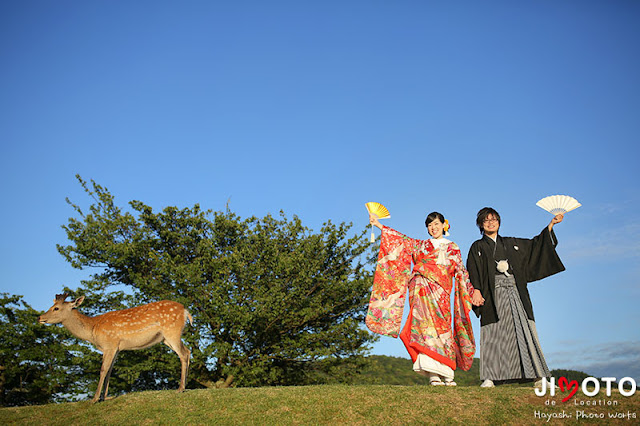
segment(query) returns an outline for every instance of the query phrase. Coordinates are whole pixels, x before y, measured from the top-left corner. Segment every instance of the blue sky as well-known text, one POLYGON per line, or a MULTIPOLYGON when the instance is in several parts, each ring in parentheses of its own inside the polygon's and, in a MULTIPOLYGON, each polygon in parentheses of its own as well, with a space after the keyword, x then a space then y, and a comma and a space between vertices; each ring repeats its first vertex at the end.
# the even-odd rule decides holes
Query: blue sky
MULTIPOLYGON (((77 173, 108 188, 121 206, 136 198, 158 209, 169 205, 223 210, 226 204, 242 217, 284 213, 299 216, 307 226, 318 231, 324 221, 353 222, 355 231, 368 226, 365 201, 383 202, 392 213, 385 223, 414 238, 427 237, 423 217, 436 209, 452 222, 451 238, 460 245, 464 256, 479 234, 474 225, 476 211, 489 204, 502 213, 502 235, 533 237, 548 223, 551 215, 534 205, 542 196, 568 193, 584 204, 556 228, 566 272, 530 286, 541 342, 551 368, 574 368, 599 376, 640 378, 638 315, 640 240, 639 148, 640 122, 640 4, 636 1, 354 1, 276 2, 60 1, 1 2, 0 9, 0 186, 2 223, 0 292, 22 295, 35 309, 46 309, 64 284, 75 288, 91 271, 74 271, 56 251, 55 245, 68 242, 62 227, 74 213, 65 197, 84 207, 91 204, 74 177, 77 173)), ((382 337, 372 353, 408 357, 400 341, 382 337)))

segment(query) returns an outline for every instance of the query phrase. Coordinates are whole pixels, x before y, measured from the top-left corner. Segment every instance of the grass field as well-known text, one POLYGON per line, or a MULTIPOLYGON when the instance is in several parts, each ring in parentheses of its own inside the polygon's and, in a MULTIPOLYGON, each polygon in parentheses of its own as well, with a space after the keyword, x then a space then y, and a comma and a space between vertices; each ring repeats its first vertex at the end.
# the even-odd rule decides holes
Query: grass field
POLYGON ((173 391, 134 392, 96 404, 81 402, 0 409, 0 424, 63 425, 103 424, 107 425, 132 424, 245 425, 318 424, 391 425, 418 424, 478 424, 482 425, 511 424, 526 425, 545 424, 640 424, 640 394, 624 397, 615 391, 609 398, 602 394, 592 397, 587 397, 578 392, 574 398, 562 403, 563 394, 559 393, 553 398, 536 396, 531 386, 507 386, 488 389, 461 386, 453 387, 370 385, 323 385, 318 386, 210 389, 190 390, 180 394, 173 391), (548 422, 549 416, 572 416, 559 419, 554 417, 548 422), (609 419, 611 415, 625 416, 617 419, 609 419), (575 417, 581 412, 590 417, 575 417))

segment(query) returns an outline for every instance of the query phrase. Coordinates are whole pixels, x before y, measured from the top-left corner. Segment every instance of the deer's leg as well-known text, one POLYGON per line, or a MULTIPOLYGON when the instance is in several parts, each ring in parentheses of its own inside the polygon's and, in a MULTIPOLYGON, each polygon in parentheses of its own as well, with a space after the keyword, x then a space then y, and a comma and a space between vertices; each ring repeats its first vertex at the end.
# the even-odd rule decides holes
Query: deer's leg
POLYGON ((116 352, 112 361, 109 369, 106 376, 104 386, 104 395, 103 397, 106 401, 109 385, 110 377, 117 358, 119 351, 116 351, 116 352))
MULTIPOLYGON (((101 368, 100 373, 100 377, 97 388, 96 392, 92 400, 92 403, 96 403, 100 399, 101 393, 105 379, 108 383, 108 375, 110 372, 114 361, 117 354, 117 350, 105 350, 103 353, 103 359, 101 368)), ((106 397, 106 391, 105 394, 106 397)))
POLYGON ((164 343, 172 349, 179 356, 181 363, 181 378, 180 385, 177 391, 180 392, 185 391, 190 360, 190 356, 191 352, 182 342, 180 336, 176 339, 169 339, 165 336, 164 343))

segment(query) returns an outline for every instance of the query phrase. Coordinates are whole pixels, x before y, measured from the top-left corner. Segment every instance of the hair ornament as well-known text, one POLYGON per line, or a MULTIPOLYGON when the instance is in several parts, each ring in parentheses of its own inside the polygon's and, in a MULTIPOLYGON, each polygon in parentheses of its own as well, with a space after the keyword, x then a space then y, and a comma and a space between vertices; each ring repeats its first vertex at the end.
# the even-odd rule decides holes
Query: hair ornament
POLYGON ((450 235, 448 231, 449 231, 450 227, 449 221, 446 218, 445 221, 444 226, 443 228, 445 236, 449 236, 450 235))

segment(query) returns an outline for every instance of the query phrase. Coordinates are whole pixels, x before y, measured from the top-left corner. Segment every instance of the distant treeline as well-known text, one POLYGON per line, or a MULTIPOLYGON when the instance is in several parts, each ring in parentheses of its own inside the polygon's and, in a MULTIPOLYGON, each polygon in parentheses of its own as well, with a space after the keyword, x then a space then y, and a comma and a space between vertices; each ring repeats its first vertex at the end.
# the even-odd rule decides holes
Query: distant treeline
MULTIPOLYGON (((412 363, 410 359, 406 358, 395 357, 379 355, 374 355, 366 357, 370 362, 356 380, 356 384, 376 384, 399 385, 428 385, 429 381, 428 377, 418 374, 412 370, 412 363)), ((470 371, 455 370, 455 382, 460 386, 474 386, 480 384, 479 373, 479 359, 475 359, 470 371)))
MULTIPOLYGON (((400 385, 428 385, 430 380, 426 377, 416 373, 412 370, 412 363, 410 359, 405 358, 377 355, 366 357, 370 362, 356 380, 356 384, 377 384, 400 385)), ((480 361, 477 357, 469 371, 455 370, 455 382, 460 386, 479 386, 480 382, 479 369, 480 361)), ((580 371, 556 369, 551 371, 552 376, 557 378, 561 377, 565 377, 570 381, 575 380, 579 383, 591 375, 580 371)))

